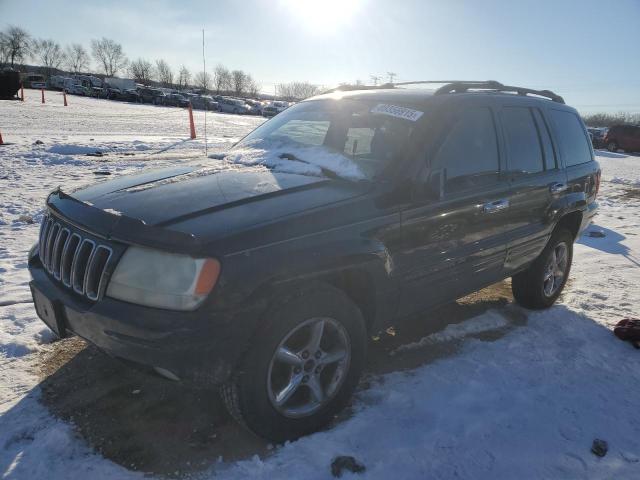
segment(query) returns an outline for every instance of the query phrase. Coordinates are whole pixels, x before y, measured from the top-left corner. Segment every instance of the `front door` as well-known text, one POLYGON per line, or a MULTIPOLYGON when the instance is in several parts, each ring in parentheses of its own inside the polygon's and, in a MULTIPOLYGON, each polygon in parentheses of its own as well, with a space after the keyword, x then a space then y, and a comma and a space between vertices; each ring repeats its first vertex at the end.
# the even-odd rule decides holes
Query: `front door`
POLYGON ((452 123, 443 136, 436 151, 429 154, 430 159, 425 160, 425 182, 439 184, 437 199, 419 201, 402 211, 402 250, 396 260, 403 284, 398 316, 404 316, 448 300, 452 300, 502 278, 506 253, 507 233, 506 219, 509 213, 509 184, 504 177, 494 114, 491 108, 484 106, 461 109, 453 115, 452 123))

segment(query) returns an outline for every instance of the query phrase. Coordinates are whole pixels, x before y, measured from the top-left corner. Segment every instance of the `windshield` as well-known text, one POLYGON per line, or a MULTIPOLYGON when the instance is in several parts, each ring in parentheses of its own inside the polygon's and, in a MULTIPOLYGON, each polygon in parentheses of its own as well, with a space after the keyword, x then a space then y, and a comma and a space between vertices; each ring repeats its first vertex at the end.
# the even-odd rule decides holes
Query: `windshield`
POLYGON ((389 163, 399 158, 422 112, 400 105, 389 105, 378 101, 350 100, 346 99, 338 100, 329 99, 303 102, 292 106, 252 132, 233 148, 231 152, 254 154, 256 150, 269 155, 264 163, 269 167, 269 159, 277 159, 279 168, 284 161, 301 161, 318 171, 329 170, 341 177, 356 179, 375 179, 389 163))

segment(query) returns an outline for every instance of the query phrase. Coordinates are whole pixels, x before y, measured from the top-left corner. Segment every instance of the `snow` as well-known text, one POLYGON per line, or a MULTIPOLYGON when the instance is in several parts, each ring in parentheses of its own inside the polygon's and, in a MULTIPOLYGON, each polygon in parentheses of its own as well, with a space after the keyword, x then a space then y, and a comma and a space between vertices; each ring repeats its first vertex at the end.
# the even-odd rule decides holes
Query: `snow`
POLYGON ((326 168, 347 179, 360 180, 364 179, 365 175, 355 163, 347 157, 339 153, 332 152, 320 146, 298 144, 292 141, 286 141, 278 139, 261 139, 245 142, 224 155, 214 154, 210 158, 222 158, 229 162, 249 166, 262 165, 279 172, 296 173, 319 176, 324 176, 321 169, 326 168))
MULTIPOLYGON (((605 238, 582 236, 576 244, 570 282, 557 305, 547 311, 531 312, 509 304, 398 347, 393 354, 429 352, 438 346, 447 347, 433 360, 410 370, 368 377, 370 387, 358 390, 350 414, 329 429, 273 449, 268 454, 230 463, 221 459, 198 477, 229 479, 264 478, 327 479, 333 456, 352 455, 367 467, 366 474, 342 478, 429 478, 520 479, 637 478, 640 465, 640 419, 636 411, 640 396, 639 353, 610 334, 612 325, 623 317, 640 315, 640 194, 630 186, 640 185, 639 157, 597 151, 603 171, 599 214, 592 229, 603 230, 605 238), (588 451, 595 437, 609 442, 609 454, 600 459, 588 451)), ((40 403, 39 357, 54 336, 35 315, 28 287, 27 252, 36 239, 46 194, 61 183, 67 190, 146 168, 197 162, 208 166, 201 138, 203 115, 195 111, 199 140, 189 141, 185 110, 135 105, 72 97, 66 109, 55 94, 49 94, 45 106, 28 97, 26 102, 0 102, 0 129, 7 145, 0 147, 0 474, 1 478, 100 479, 150 478, 141 472, 130 471, 100 456, 69 424, 57 419, 40 403), (112 172, 110 176, 95 175, 98 170, 112 172), (85 156, 99 150, 104 157, 85 156)), ((221 153, 263 120, 256 118, 208 114, 209 151, 221 153)), ((252 165, 264 162, 263 152, 238 152, 232 161, 252 165)), ((302 163, 268 158, 271 168, 310 168, 302 163)), ((304 159, 304 153, 288 151, 304 159)))

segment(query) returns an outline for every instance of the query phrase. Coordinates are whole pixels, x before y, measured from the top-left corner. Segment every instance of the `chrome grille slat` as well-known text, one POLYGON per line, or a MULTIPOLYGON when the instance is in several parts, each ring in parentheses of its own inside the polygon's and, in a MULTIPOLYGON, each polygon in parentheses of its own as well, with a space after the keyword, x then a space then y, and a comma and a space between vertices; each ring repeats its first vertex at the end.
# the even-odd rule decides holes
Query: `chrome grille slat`
POLYGON ((84 295, 84 279, 86 272, 86 268, 89 264, 90 259, 95 247, 95 242, 86 238, 83 239, 78 248, 72 264, 72 270, 71 281, 73 290, 77 293, 84 295))
POLYGON ((61 228, 56 238, 53 248, 52 269, 52 273, 57 280, 60 280, 61 276, 61 259, 63 248, 67 241, 69 237, 69 228, 61 228))
POLYGON ((67 287, 71 287, 71 270, 72 262, 76 252, 77 248, 81 242, 81 237, 77 233, 73 233, 69 238, 62 255, 61 276, 62 283, 67 287))
POLYGON ((113 256, 113 251, 109 246, 97 243, 82 232, 75 232, 72 227, 68 227, 49 214, 44 216, 41 224, 39 252, 41 262, 45 270, 56 280, 62 283, 65 287, 70 288, 75 292, 93 301, 97 301, 103 294, 106 288, 107 271, 113 256))

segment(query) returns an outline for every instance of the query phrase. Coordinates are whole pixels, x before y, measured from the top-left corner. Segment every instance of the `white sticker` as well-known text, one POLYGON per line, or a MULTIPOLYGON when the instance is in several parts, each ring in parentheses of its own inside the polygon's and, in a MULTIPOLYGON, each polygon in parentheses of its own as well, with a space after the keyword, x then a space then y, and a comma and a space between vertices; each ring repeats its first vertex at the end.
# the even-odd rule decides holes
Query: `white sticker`
POLYGON ((379 104, 372 108, 371 113, 375 113, 387 115, 412 121, 417 121, 423 114, 423 112, 399 106, 392 105, 386 104, 379 104))

